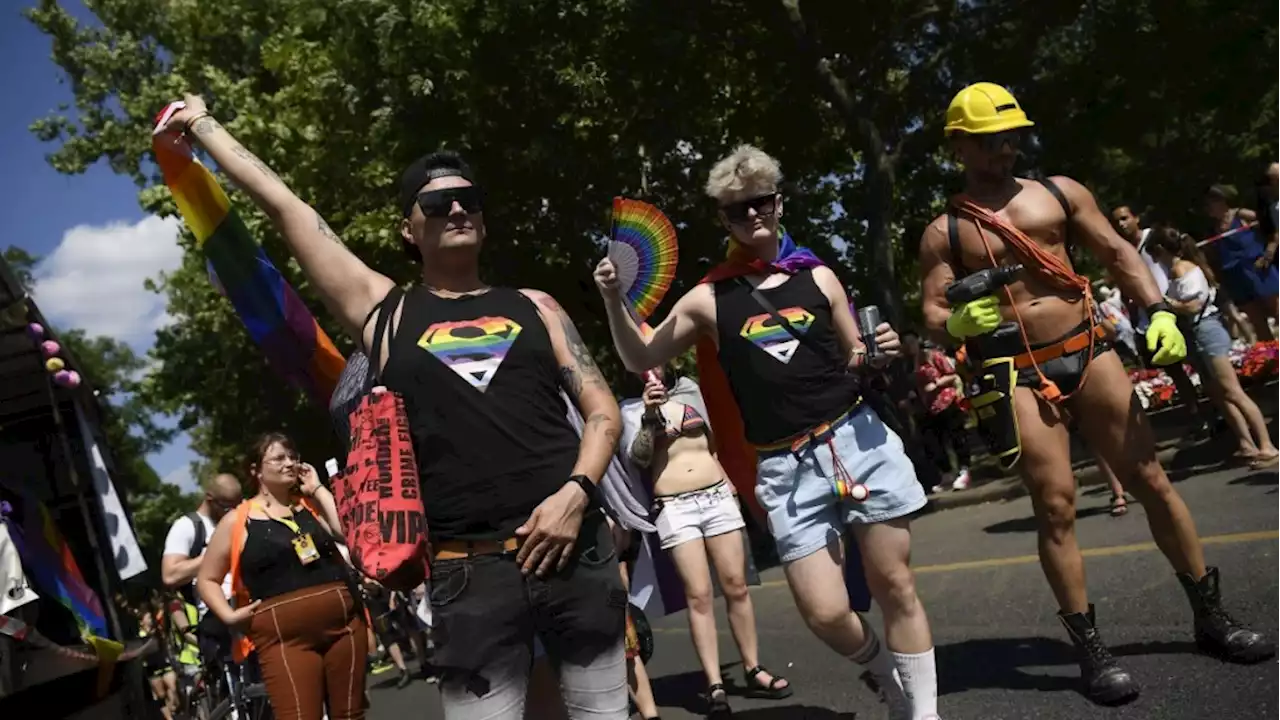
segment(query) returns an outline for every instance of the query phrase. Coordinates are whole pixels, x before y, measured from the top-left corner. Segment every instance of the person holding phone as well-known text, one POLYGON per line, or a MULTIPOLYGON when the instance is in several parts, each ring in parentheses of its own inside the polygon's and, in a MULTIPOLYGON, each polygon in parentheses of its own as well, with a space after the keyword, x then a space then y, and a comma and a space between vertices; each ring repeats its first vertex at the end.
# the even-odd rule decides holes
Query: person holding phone
POLYGON ((365 659, 368 641, 364 614, 349 586, 347 568, 337 545, 342 542, 341 527, 334 499, 311 465, 301 462, 291 438, 281 433, 266 433, 253 444, 248 474, 253 492, 252 498, 224 517, 211 537, 197 580, 198 591, 208 606, 226 625, 247 635, 236 646, 235 659, 243 661, 252 647, 256 652, 272 707, 277 717, 316 720, 324 718, 326 703, 330 720, 361 720, 364 716, 365 659), (230 572, 235 607, 222 595, 221 580, 230 572))

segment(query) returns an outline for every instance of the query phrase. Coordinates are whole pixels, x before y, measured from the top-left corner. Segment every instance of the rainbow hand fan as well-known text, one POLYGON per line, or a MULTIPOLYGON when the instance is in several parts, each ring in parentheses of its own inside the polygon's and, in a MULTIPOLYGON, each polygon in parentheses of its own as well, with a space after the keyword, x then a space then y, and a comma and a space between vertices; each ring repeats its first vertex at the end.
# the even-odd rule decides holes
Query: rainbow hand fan
POLYGON ((613 203, 612 229, 607 256, 613 263, 619 279, 620 291, 636 315, 638 321, 646 320, 657 307, 670 287, 675 275, 678 258, 676 231, 668 218, 654 206, 643 202, 615 196, 613 203))

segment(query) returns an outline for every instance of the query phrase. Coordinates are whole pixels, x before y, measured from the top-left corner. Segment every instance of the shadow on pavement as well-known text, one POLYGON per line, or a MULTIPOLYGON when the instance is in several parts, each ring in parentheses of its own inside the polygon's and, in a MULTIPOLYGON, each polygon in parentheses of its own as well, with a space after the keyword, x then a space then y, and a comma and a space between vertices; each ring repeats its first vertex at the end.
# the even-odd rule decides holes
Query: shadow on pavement
MULTIPOLYGON (((1042 692, 1070 691, 1079 693, 1080 683, 1075 667, 1077 663, 1074 647, 1064 640, 1035 637, 977 639, 941 646, 935 649, 938 667, 947 669, 939 675, 939 696, 976 689, 1031 690, 1042 692), (1070 666, 1069 675, 1050 675, 1024 671, 1023 667, 1058 666, 1070 666)), ((1198 654, 1194 643, 1187 641, 1158 641, 1110 646, 1112 654, 1118 658, 1139 655, 1198 654)))
MULTIPOLYGON (((984 532, 991 534, 996 534, 1030 532, 1037 532, 1037 519, 1033 516, 1008 520, 993 524, 984 528, 984 532)), ((1077 520, 1099 515, 1109 514, 1110 510, 1108 505, 1095 506, 1097 507, 1078 508, 1076 514, 1077 520)))
POLYGON ((856 714, 849 712, 837 712, 829 709, 805 705, 786 705, 776 707, 756 709, 736 710, 732 713, 734 720, 856 720, 856 714))
POLYGON ((1252 486, 1273 485, 1277 485, 1280 475, 1273 469, 1270 471, 1261 471, 1229 481, 1229 485, 1248 485, 1252 486))

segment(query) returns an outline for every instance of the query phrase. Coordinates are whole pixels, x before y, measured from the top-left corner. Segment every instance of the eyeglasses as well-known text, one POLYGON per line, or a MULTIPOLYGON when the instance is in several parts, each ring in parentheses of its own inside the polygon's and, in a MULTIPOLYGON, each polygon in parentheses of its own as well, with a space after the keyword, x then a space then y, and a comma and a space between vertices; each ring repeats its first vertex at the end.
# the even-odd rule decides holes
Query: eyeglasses
POLYGON ((275 467, 282 467, 291 462, 294 463, 300 462, 298 456, 289 455, 287 456, 280 456, 264 459, 262 464, 265 466, 268 465, 275 467))
POLYGON ((1023 133, 1016 129, 996 133, 982 134, 977 134, 973 136, 981 149, 988 153, 997 153, 1003 151, 1007 144, 1011 151, 1017 152, 1023 139, 1023 133))
POLYGON ((420 193, 416 199, 417 204, 425 216, 429 218, 446 218, 452 213, 453 203, 457 203, 466 214, 473 214, 483 212, 483 194, 480 188, 473 186, 448 188, 420 193))
POLYGON ((758 217, 770 217, 776 214, 778 193, 774 192, 767 194, 720 206, 729 222, 738 224, 750 221, 749 211, 753 209, 758 217))

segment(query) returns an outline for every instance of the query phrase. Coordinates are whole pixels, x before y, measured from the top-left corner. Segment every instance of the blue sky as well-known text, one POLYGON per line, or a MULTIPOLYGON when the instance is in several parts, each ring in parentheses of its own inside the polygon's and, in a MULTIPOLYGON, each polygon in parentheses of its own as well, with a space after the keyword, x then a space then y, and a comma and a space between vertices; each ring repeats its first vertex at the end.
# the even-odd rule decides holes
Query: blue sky
MULTIPOLYGON (((50 167, 43 156, 55 148, 38 141, 27 129, 31 122, 73 99, 60 69, 50 60, 51 42, 20 15, 21 8, 32 3, 4 3, 0 11, 0 154, 5 162, 5 172, 0 173, 0 248, 14 244, 46 260, 37 270, 36 301, 44 313, 61 328, 82 327, 91 334, 108 335, 127 342, 141 354, 152 346, 155 329, 166 321, 163 297, 146 292, 142 280, 178 265, 177 220, 146 217, 137 202, 137 187, 101 162, 80 176, 63 176, 50 167)), ((189 464, 194 458, 185 435, 149 459, 158 474, 190 489, 189 464)), ((85 22, 97 22, 79 0, 63 0, 63 5, 85 22)))

